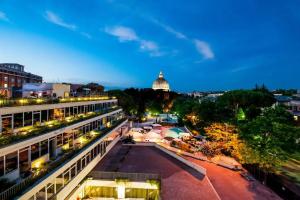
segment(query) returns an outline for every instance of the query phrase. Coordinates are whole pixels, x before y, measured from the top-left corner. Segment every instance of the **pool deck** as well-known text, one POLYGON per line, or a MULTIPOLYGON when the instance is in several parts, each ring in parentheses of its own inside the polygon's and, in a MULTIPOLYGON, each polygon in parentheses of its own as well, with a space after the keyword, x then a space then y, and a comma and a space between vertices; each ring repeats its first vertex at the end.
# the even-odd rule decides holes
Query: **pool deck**
POLYGON ((161 196, 163 200, 187 200, 185 199, 194 200, 215 200, 219 199, 209 180, 198 172, 172 157, 154 147, 132 146, 123 146, 119 142, 92 171, 112 171, 134 173, 153 173, 161 175, 161 196))

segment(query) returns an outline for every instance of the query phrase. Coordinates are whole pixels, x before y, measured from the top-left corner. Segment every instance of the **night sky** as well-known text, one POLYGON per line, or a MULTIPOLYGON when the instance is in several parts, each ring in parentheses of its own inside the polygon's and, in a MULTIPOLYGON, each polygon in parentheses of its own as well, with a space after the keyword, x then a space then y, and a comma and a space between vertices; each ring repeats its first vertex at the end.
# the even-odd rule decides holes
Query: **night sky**
POLYGON ((43 76, 45 81, 52 82, 71 82, 78 83, 97 82, 109 87, 151 87, 153 80, 157 77, 160 70, 164 71, 165 78, 169 81, 172 90, 180 91, 207 90, 224 90, 242 88, 252 88, 256 84, 264 84, 271 89, 282 88, 300 88, 300 1, 296 0, 190 0, 186 1, 172 0, 157 1, 149 0, 62 0, 45 0, 41 1, 33 0, 0 0, 0 63, 11 62, 25 65, 25 70, 43 76))

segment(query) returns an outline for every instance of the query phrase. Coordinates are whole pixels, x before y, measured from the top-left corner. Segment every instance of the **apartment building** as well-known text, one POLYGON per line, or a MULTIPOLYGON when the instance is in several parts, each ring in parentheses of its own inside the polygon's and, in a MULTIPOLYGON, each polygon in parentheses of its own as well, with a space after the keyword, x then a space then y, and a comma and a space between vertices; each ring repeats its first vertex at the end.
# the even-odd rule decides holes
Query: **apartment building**
POLYGON ((7 181, 6 187, 0 189, 0 199, 10 199, 14 198, 23 199, 47 199, 54 198, 66 188, 70 188, 70 182, 81 181, 86 173, 93 167, 118 140, 122 134, 123 127, 126 122, 121 108, 118 106, 117 99, 104 96, 98 97, 84 97, 54 99, 21 99, 17 101, 12 100, 0 101, 0 181, 7 181))

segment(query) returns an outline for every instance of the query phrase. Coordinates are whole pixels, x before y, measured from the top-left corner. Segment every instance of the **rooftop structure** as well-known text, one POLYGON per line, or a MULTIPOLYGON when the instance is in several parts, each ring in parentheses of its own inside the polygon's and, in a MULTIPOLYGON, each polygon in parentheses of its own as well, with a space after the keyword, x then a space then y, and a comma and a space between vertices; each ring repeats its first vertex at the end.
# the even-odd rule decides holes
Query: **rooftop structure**
POLYGON ((185 199, 194 200, 198 199, 209 200, 219 199, 218 198, 209 182, 207 178, 192 168, 184 164, 180 161, 159 150, 154 147, 140 146, 126 146, 118 144, 105 156, 103 161, 97 164, 88 177, 93 177, 94 173, 109 172, 131 173, 146 174, 157 174, 160 176, 161 188, 161 199, 165 199, 167 200, 174 199, 181 200, 185 199))
POLYGON ((160 72, 158 77, 153 83, 152 88, 153 90, 157 90, 170 91, 170 87, 168 82, 167 81, 164 77, 162 72, 160 72))
POLYGON ((22 89, 22 97, 47 97, 62 98, 69 97, 70 95, 70 86, 69 84, 53 83, 24 83, 22 89))

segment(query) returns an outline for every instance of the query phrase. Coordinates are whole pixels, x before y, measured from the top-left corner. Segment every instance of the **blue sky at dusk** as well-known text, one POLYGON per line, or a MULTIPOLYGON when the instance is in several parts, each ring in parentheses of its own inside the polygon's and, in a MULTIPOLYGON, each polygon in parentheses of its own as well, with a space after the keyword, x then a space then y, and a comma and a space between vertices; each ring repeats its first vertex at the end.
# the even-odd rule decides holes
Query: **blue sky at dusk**
POLYGON ((10 0, 0 0, 0 62, 11 62, 25 65, 27 71, 44 76, 44 81, 55 82, 72 82, 76 83, 99 82, 106 86, 129 87, 151 87, 153 80, 158 76, 159 70, 163 71, 173 90, 180 91, 207 90, 223 90, 241 88, 252 88, 256 83, 260 84, 264 83, 270 88, 300 88, 299 76, 300 72, 300 1, 294 0, 268 0, 264 1, 260 0, 190 0, 186 1, 172 0, 157 1, 149 0, 88 0, 46 0, 42 1, 10 0))

